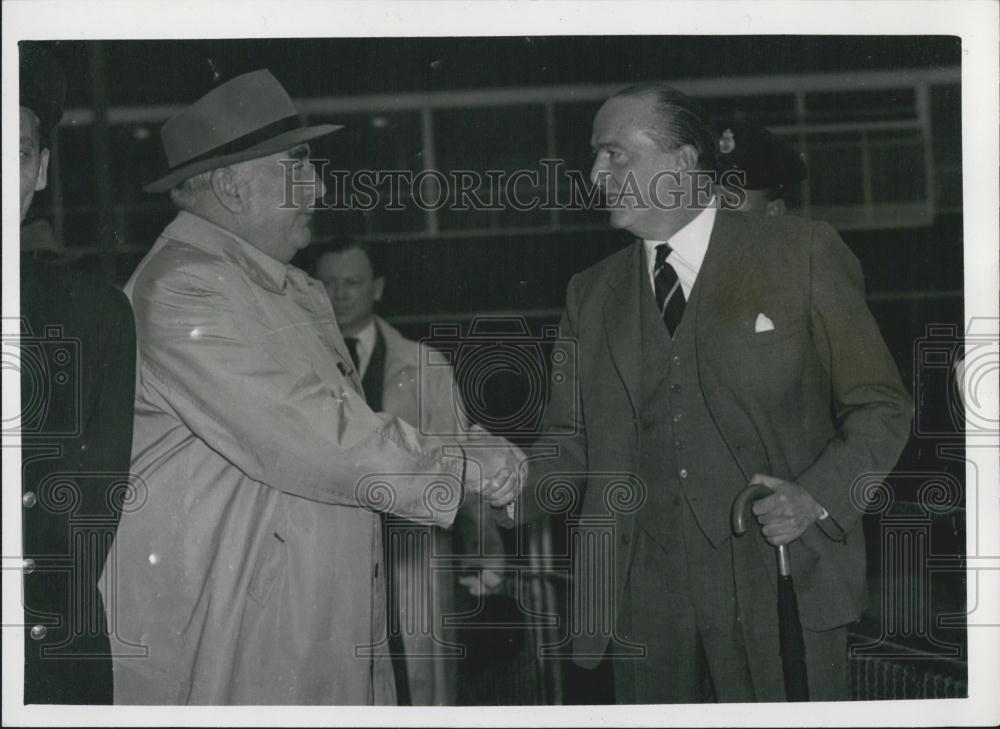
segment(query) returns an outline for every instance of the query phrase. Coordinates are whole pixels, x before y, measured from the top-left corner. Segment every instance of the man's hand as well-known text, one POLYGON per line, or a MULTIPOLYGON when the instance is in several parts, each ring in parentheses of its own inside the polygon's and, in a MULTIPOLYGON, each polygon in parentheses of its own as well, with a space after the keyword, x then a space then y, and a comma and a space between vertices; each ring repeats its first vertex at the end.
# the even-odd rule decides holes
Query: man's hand
POLYGON ((804 488, 796 484, 769 475, 755 474, 749 484, 754 485, 762 484, 775 491, 771 496, 757 500, 751 508, 762 528, 762 533, 770 544, 778 546, 792 542, 804 533, 809 526, 824 515, 825 511, 804 488))
POLYGON ((502 438, 490 435, 483 429, 474 426, 475 437, 463 444, 467 458, 471 463, 467 464, 467 473, 473 473, 477 466, 482 479, 471 478, 466 487, 480 495, 483 500, 492 507, 501 508, 510 504, 517 498, 523 486, 520 477, 520 465, 525 457, 520 450, 502 438))
POLYGON ((501 591, 504 579, 504 568, 502 560, 490 560, 490 564, 471 565, 464 565, 475 571, 473 573, 459 578, 457 583, 467 589, 469 595, 477 597, 496 594, 501 591))

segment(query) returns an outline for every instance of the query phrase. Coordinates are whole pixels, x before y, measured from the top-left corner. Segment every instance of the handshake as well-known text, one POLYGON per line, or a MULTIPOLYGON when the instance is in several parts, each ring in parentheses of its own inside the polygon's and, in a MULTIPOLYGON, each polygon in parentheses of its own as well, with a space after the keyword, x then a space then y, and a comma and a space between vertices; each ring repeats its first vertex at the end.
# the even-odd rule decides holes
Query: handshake
POLYGON ((468 492, 478 496, 491 507, 507 509, 508 516, 513 517, 514 504, 524 486, 521 469, 526 457, 517 447, 500 437, 492 435, 478 425, 472 425, 472 437, 462 443, 466 459, 466 472, 465 487, 468 492))

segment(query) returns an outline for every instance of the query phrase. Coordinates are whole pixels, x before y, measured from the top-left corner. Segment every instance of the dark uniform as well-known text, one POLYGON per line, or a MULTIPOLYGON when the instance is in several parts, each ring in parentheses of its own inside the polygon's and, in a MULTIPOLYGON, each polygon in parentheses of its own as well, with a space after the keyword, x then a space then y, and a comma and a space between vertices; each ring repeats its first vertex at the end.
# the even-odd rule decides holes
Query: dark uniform
MULTIPOLYGON (((109 636, 97 582, 114 536, 123 501, 133 498, 128 494, 135 384, 135 329, 130 305, 120 290, 23 253, 21 263, 21 329, 20 336, 23 570, 24 639, 25 645, 24 704, 80 704, 111 703, 113 699, 109 636)), ((21 106, 36 112, 44 138, 60 116, 65 80, 53 60, 21 44, 21 106)))
POLYGON ((718 125, 720 132, 719 141, 718 168, 723 204, 729 207, 772 215, 779 215, 785 212, 785 201, 797 196, 798 186, 808 175, 807 167, 797 152, 787 143, 765 128, 737 120, 727 120, 718 125))

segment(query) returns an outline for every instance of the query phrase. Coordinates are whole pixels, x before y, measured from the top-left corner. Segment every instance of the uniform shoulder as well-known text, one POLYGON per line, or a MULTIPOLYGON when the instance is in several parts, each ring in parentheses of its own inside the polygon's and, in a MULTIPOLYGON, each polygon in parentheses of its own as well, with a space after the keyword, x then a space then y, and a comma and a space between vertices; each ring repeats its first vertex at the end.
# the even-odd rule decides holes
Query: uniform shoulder
POLYGON ((56 291, 64 292, 66 307, 77 307, 83 312, 112 314, 130 311, 127 298, 121 290, 92 273, 75 269, 67 266, 32 260, 27 257, 22 259, 22 279, 29 287, 43 289, 46 296, 53 296, 56 291))

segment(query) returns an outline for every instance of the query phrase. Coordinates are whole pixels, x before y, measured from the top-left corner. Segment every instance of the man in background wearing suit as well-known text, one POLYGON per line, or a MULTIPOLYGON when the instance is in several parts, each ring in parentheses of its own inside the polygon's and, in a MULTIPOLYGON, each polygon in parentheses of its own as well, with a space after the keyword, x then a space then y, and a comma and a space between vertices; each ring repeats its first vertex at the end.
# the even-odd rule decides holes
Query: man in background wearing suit
MULTIPOLYGON (((408 339, 374 312, 376 304, 381 300, 386 282, 379 250, 355 238, 319 254, 315 264, 315 275, 324 285, 362 384, 368 405, 375 411, 390 413, 428 433, 468 433, 469 427, 451 366, 421 367, 421 344, 408 339)), ((458 510, 453 534, 432 526, 421 526, 398 517, 386 517, 390 535, 422 532, 419 542, 429 549, 400 551, 387 557, 390 588, 389 623, 398 625, 398 631, 389 631, 400 704, 423 705, 457 705, 458 661, 442 640, 455 641, 451 631, 444 624, 444 616, 455 612, 455 572, 426 569, 433 556, 438 559, 453 553, 452 539, 458 539, 454 552, 474 556, 474 567, 484 564, 478 557, 490 558, 488 564, 502 566, 504 549, 494 518, 483 518, 481 502, 470 500, 458 510)), ((498 590, 502 578, 496 569, 485 569, 477 576, 460 579, 473 592, 498 590)))
POLYGON ((596 114, 591 143, 596 154, 591 177, 605 191, 613 225, 634 235, 632 244, 570 280, 560 335, 576 343, 575 352, 553 374, 566 384, 554 387, 545 413, 546 440, 558 449, 558 458, 534 462, 519 521, 553 510, 555 488, 571 482, 581 499, 580 521, 603 516, 616 501, 608 474, 631 474, 636 507, 614 511, 614 551, 607 564, 597 565, 578 547, 574 552, 570 625, 613 627, 573 633, 572 656, 585 669, 612 661, 617 703, 782 701, 784 696, 777 630, 774 545, 789 544, 806 644, 811 699, 847 699, 846 628, 865 609, 865 553, 860 521, 864 502, 851 487, 861 474, 891 470, 906 440, 912 404, 864 298, 861 267, 830 225, 793 218, 749 215, 720 208, 699 172, 716 170, 717 141, 698 102, 664 85, 652 84, 624 89, 608 100, 596 114), (774 492, 753 506, 760 527, 741 539, 731 538, 730 506, 748 482, 769 486, 774 492), (591 579, 606 580, 610 601, 594 600, 591 579))
MULTIPOLYGON (((96 585, 117 527, 129 480, 135 369, 135 332, 131 309, 125 296, 113 287, 45 261, 31 253, 21 253, 21 418, 24 639, 25 647, 24 704, 112 704, 111 654, 103 601, 96 585)), ((23 223, 35 193, 47 187, 50 134, 61 117, 67 79, 53 57, 34 43, 21 43, 20 50, 20 216, 23 223)))

